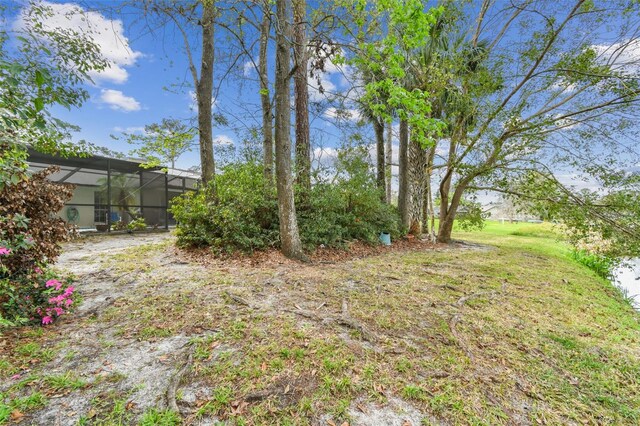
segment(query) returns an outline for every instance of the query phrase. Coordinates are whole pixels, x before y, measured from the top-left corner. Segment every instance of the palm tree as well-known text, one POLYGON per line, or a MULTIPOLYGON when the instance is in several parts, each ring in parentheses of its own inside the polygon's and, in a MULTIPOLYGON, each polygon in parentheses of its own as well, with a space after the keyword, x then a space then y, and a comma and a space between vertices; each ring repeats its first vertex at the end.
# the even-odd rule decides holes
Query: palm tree
MULTIPOLYGON (((138 208, 133 208, 138 202, 138 195, 140 190, 139 185, 139 180, 135 177, 125 174, 111 175, 110 181, 111 197, 110 204, 118 208, 120 219, 126 224, 131 220, 137 218, 140 214, 138 208)), ((107 177, 98 180, 98 192, 104 195, 105 200, 108 196, 109 182, 107 177)))

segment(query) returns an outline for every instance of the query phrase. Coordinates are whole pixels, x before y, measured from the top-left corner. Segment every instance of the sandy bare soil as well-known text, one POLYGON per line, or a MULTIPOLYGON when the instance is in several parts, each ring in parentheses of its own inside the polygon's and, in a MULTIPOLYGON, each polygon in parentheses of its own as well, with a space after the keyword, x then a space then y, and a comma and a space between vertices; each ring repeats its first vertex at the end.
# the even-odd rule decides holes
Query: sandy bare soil
POLYGON ((532 250, 540 241, 506 240, 502 236, 494 247, 478 244, 439 246, 408 240, 391 248, 354 246, 351 252, 324 251, 312 257, 312 263, 291 262, 274 251, 251 256, 214 257, 203 250, 187 252, 176 248, 170 233, 86 237, 65 246, 56 268, 75 276, 75 285, 83 299, 75 311, 48 327, 26 327, 0 335, 0 417, 4 405, 10 412, 9 423, 28 425, 235 425, 402 426, 468 424, 637 424, 638 410, 640 328, 634 310, 620 302, 612 288, 573 262, 532 250))

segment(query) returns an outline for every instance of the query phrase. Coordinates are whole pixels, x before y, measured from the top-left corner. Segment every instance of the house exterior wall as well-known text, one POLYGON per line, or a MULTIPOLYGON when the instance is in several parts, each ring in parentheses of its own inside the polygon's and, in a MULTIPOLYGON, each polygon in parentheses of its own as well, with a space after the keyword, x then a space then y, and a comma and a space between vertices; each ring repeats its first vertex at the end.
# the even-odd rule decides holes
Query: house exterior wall
POLYGON ((66 221, 68 221, 68 212, 69 208, 74 207, 78 212, 78 220, 71 222, 80 228, 94 228, 94 212, 95 208, 93 205, 95 200, 93 195, 98 188, 78 186, 74 190, 72 199, 66 203, 62 210, 57 215, 66 221), (77 204, 90 204, 88 205, 79 205, 77 204))

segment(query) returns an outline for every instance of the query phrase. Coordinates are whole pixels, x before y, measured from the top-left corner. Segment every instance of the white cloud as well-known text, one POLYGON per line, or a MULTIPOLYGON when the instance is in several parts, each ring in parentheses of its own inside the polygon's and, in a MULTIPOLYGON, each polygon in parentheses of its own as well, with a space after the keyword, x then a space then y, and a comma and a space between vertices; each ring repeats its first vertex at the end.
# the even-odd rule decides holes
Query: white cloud
POLYGON ((258 65, 259 61, 255 60, 256 61, 246 61, 243 65, 243 74, 246 78, 252 75, 256 69, 258 65))
POLYGON ((141 105, 135 98, 128 96, 124 95, 121 91, 109 89, 102 89, 100 99, 103 103, 107 104, 111 109, 124 111, 126 112, 137 111, 141 109, 141 105))
POLYGON ((594 45, 593 47, 600 57, 601 62, 611 65, 614 70, 621 71, 632 74, 636 74, 640 73, 640 40, 636 40, 630 41, 623 41, 606 45, 594 45))
MULTIPOLYGON (((113 20, 109 19, 97 12, 87 11, 73 3, 53 3, 45 1, 41 3, 50 9, 51 13, 37 23, 43 25, 45 30, 70 29, 86 34, 91 37, 105 59, 109 61, 111 67, 99 72, 91 72, 90 76, 97 81, 107 81, 119 84, 126 82, 129 74, 125 68, 134 65, 142 53, 131 49, 128 39, 125 35, 122 21, 117 19, 113 20)), ((28 17, 28 12, 25 7, 18 17, 15 26, 18 30, 30 24, 28 17)))
POLYGON ((337 89, 336 85, 331 81, 331 75, 327 73, 321 73, 316 77, 308 77, 309 91, 309 97, 311 101, 316 102, 320 102, 326 99, 333 94, 335 94, 337 89))
POLYGON ((332 61, 327 52, 333 50, 328 45, 324 48, 312 52, 316 55, 310 59, 310 64, 323 62, 323 71, 314 71, 314 77, 309 76, 308 79, 310 100, 314 102, 320 102, 338 93, 339 89, 351 85, 346 76, 351 74, 351 70, 349 66, 345 65, 337 65, 332 61))
POLYGON ((325 110, 323 114, 326 118, 329 118, 339 120, 360 121, 362 118, 361 112, 356 109, 339 109, 334 107, 330 107, 325 110))
POLYGON ((213 144, 216 145, 234 145, 234 140, 230 137, 226 135, 221 134, 213 138, 213 144))
POLYGON ((580 126, 581 122, 574 120, 570 118, 559 118, 563 115, 561 114, 557 114, 553 117, 555 126, 564 130, 570 130, 580 126))
POLYGON ((132 126, 126 127, 124 128, 119 126, 115 126, 112 131, 119 132, 130 133, 134 133, 145 134, 145 127, 143 126, 132 126))
MULTIPOLYGON (((197 99, 196 92, 191 90, 188 94, 189 102, 189 109, 192 111, 197 111, 198 108, 197 103, 197 99)), ((212 110, 216 110, 215 109, 217 103, 216 99, 212 99, 212 110)))

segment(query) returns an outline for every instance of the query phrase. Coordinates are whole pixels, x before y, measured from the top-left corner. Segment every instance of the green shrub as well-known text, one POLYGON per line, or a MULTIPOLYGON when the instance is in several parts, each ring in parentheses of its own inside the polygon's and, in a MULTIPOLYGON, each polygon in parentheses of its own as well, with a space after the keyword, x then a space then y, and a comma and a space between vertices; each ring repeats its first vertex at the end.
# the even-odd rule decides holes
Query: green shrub
POLYGON ((603 255, 592 253, 582 250, 574 250, 572 253, 572 257, 577 261, 592 270, 600 277, 611 280, 614 269, 618 266, 619 262, 615 259, 603 255))
POLYGON ((300 205, 298 212, 301 238, 306 249, 311 249, 322 244, 331 247, 342 247, 346 241, 358 240, 374 244, 378 242, 380 232, 389 232, 394 239, 400 236, 399 216, 396 208, 383 202, 368 162, 364 148, 356 147, 344 149, 339 152, 336 164, 336 176, 329 182, 320 182, 313 186, 309 195, 300 205))
POLYGON ((177 236, 179 244, 193 246, 210 246, 228 252, 238 250, 248 252, 276 245, 278 241, 278 222, 275 189, 268 189, 263 177, 261 165, 257 163, 227 164, 215 178, 217 193, 216 198, 212 197, 211 187, 202 188, 196 192, 190 192, 176 198, 172 202, 171 211, 178 224, 177 236))
MULTIPOLYGON (((236 250, 247 252, 279 245, 278 211, 275 188, 265 184, 261 163, 249 162, 225 166, 215 180, 217 192, 216 198, 212 196, 211 188, 204 188, 197 192, 190 192, 173 200, 171 210, 178 224, 177 234, 179 245, 210 246, 223 251, 231 252, 236 250)), ((336 164, 336 175, 329 181, 322 181, 314 185, 308 193, 297 192, 297 212, 300 236, 305 248, 309 250, 321 245, 332 247, 342 247, 348 241, 358 240, 377 244, 380 232, 388 232, 395 238, 400 235, 399 219, 396 208, 385 204, 377 187, 363 148, 350 148, 340 151, 336 164)))
POLYGON ((30 176, 24 173, 2 186, 0 190, 0 328, 28 323, 50 324, 58 317, 68 312, 76 297, 71 281, 58 277, 47 268, 59 255, 61 248, 60 243, 69 239, 72 234, 66 223, 54 215, 72 195, 73 187, 48 181, 47 176, 60 169, 50 168, 30 176))
POLYGON ((127 230, 131 231, 142 230, 146 230, 147 226, 145 221, 143 217, 140 217, 133 220, 126 225, 127 230))

